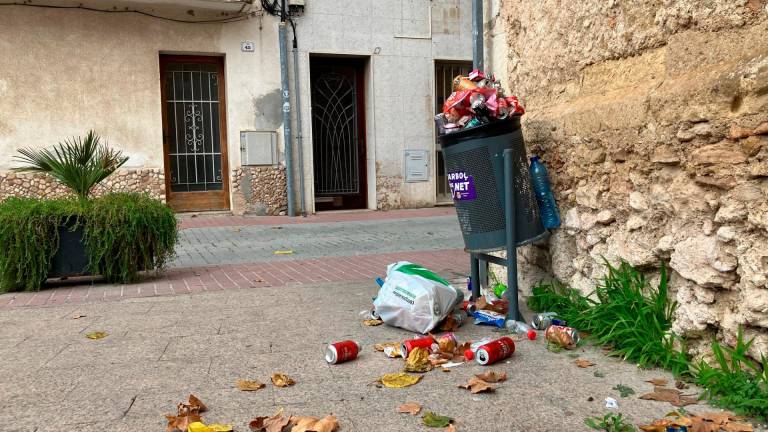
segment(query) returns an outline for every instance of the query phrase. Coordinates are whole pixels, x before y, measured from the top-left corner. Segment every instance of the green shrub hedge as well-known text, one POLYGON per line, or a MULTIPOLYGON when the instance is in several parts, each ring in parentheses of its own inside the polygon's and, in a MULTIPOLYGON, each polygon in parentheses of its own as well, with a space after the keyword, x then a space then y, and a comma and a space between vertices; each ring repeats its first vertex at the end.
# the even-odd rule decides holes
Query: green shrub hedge
POLYGON ((0 245, 4 246, 0 258, 0 292, 20 290, 34 291, 39 289, 46 279, 51 266, 51 260, 59 248, 58 228, 64 224, 69 224, 71 231, 82 226, 89 263, 87 271, 95 275, 102 275, 108 282, 127 283, 136 281, 143 270, 161 271, 173 254, 178 235, 177 221, 172 211, 162 203, 144 194, 128 193, 112 193, 90 200, 74 198, 69 199, 47 200, 24 198, 8 198, 0 203, 0 245))

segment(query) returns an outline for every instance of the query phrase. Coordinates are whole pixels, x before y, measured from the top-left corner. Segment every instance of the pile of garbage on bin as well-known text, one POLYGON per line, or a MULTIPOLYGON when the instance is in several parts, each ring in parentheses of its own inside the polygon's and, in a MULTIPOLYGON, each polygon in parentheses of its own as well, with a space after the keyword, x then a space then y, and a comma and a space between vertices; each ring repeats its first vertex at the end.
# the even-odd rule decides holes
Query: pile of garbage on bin
POLYGON ((453 91, 443 105, 443 112, 437 115, 435 119, 439 135, 450 133, 498 121, 509 119, 515 116, 520 116, 526 112, 516 96, 506 96, 501 84, 494 75, 475 69, 467 76, 459 75, 453 79, 453 91))

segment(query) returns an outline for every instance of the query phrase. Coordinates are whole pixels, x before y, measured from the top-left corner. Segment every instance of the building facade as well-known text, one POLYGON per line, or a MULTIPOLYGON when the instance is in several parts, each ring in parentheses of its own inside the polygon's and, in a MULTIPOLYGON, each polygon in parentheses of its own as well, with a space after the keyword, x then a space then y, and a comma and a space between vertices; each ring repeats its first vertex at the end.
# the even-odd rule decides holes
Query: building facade
POLYGON ((295 26, 296 53, 292 45, 294 31, 287 25, 287 65, 290 82, 290 105, 283 103, 278 30, 281 22, 257 1, 197 0, 51 1, 0 7, 0 170, 0 198, 15 195, 54 197, 65 191, 46 176, 11 173, 16 152, 21 147, 44 148, 92 129, 131 159, 96 191, 117 190, 147 191, 180 211, 229 210, 235 213, 279 214, 287 210, 286 168, 292 168, 297 213, 331 209, 383 209, 431 206, 445 199, 445 183, 432 118, 450 89, 451 77, 471 67, 471 0, 317 0, 291 1, 295 26), (282 110, 290 108, 292 159, 287 163, 282 110))

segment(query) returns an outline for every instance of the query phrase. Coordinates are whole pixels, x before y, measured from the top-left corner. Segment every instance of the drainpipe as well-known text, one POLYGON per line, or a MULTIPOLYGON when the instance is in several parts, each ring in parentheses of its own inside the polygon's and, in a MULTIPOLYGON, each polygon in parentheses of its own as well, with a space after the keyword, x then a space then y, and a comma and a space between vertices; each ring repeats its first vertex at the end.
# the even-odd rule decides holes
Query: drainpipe
POLYGON ((281 15, 281 21, 279 25, 280 70, 281 72, 282 103, 284 137, 286 168, 287 196, 287 212, 290 217, 295 216, 294 201, 293 171, 292 150, 291 123, 291 110, 288 71, 288 65, 286 39, 286 1, 282 0, 281 15))
POLYGON ((299 177, 300 209, 301 216, 306 217, 305 202, 305 192, 304 181, 303 160, 302 129, 301 110, 302 110, 300 94, 299 63, 296 30, 295 24, 291 21, 293 33, 293 45, 292 49, 293 53, 294 83, 294 87, 296 104, 296 108, 295 112, 297 121, 296 126, 296 131, 298 158, 299 177))
POLYGON ((476 69, 483 70, 484 55, 483 48, 483 38, 484 34, 483 29, 483 0, 472 0, 472 24, 473 46, 473 68, 476 69))

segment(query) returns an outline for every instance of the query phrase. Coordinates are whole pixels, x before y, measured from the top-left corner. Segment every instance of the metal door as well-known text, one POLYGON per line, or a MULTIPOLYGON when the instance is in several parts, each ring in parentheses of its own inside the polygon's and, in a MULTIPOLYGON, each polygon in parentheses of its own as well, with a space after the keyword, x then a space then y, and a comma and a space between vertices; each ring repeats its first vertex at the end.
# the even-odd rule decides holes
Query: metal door
MULTIPOLYGON (((452 94, 453 78, 459 75, 468 75, 472 68, 472 61, 435 61, 435 113, 437 114, 442 112, 444 101, 452 94)), ((446 165, 439 141, 436 145, 436 171, 437 175, 436 182, 436 197, 438 203, 453 203, 448 183, 446 172, 446 165)))
POLYGON ((316 210, 366 208, 365 124, 364 118, 364 63, 362 59, 320 58, 311 58, 310 65, 312 108, 312 128, 315 204, 316 210))
POLYGON ((166 196, 169 206, 177 211, 229 210, 228 176, 226 140, 223 57, 166 56, 160 56, 166 186, 166 196))

